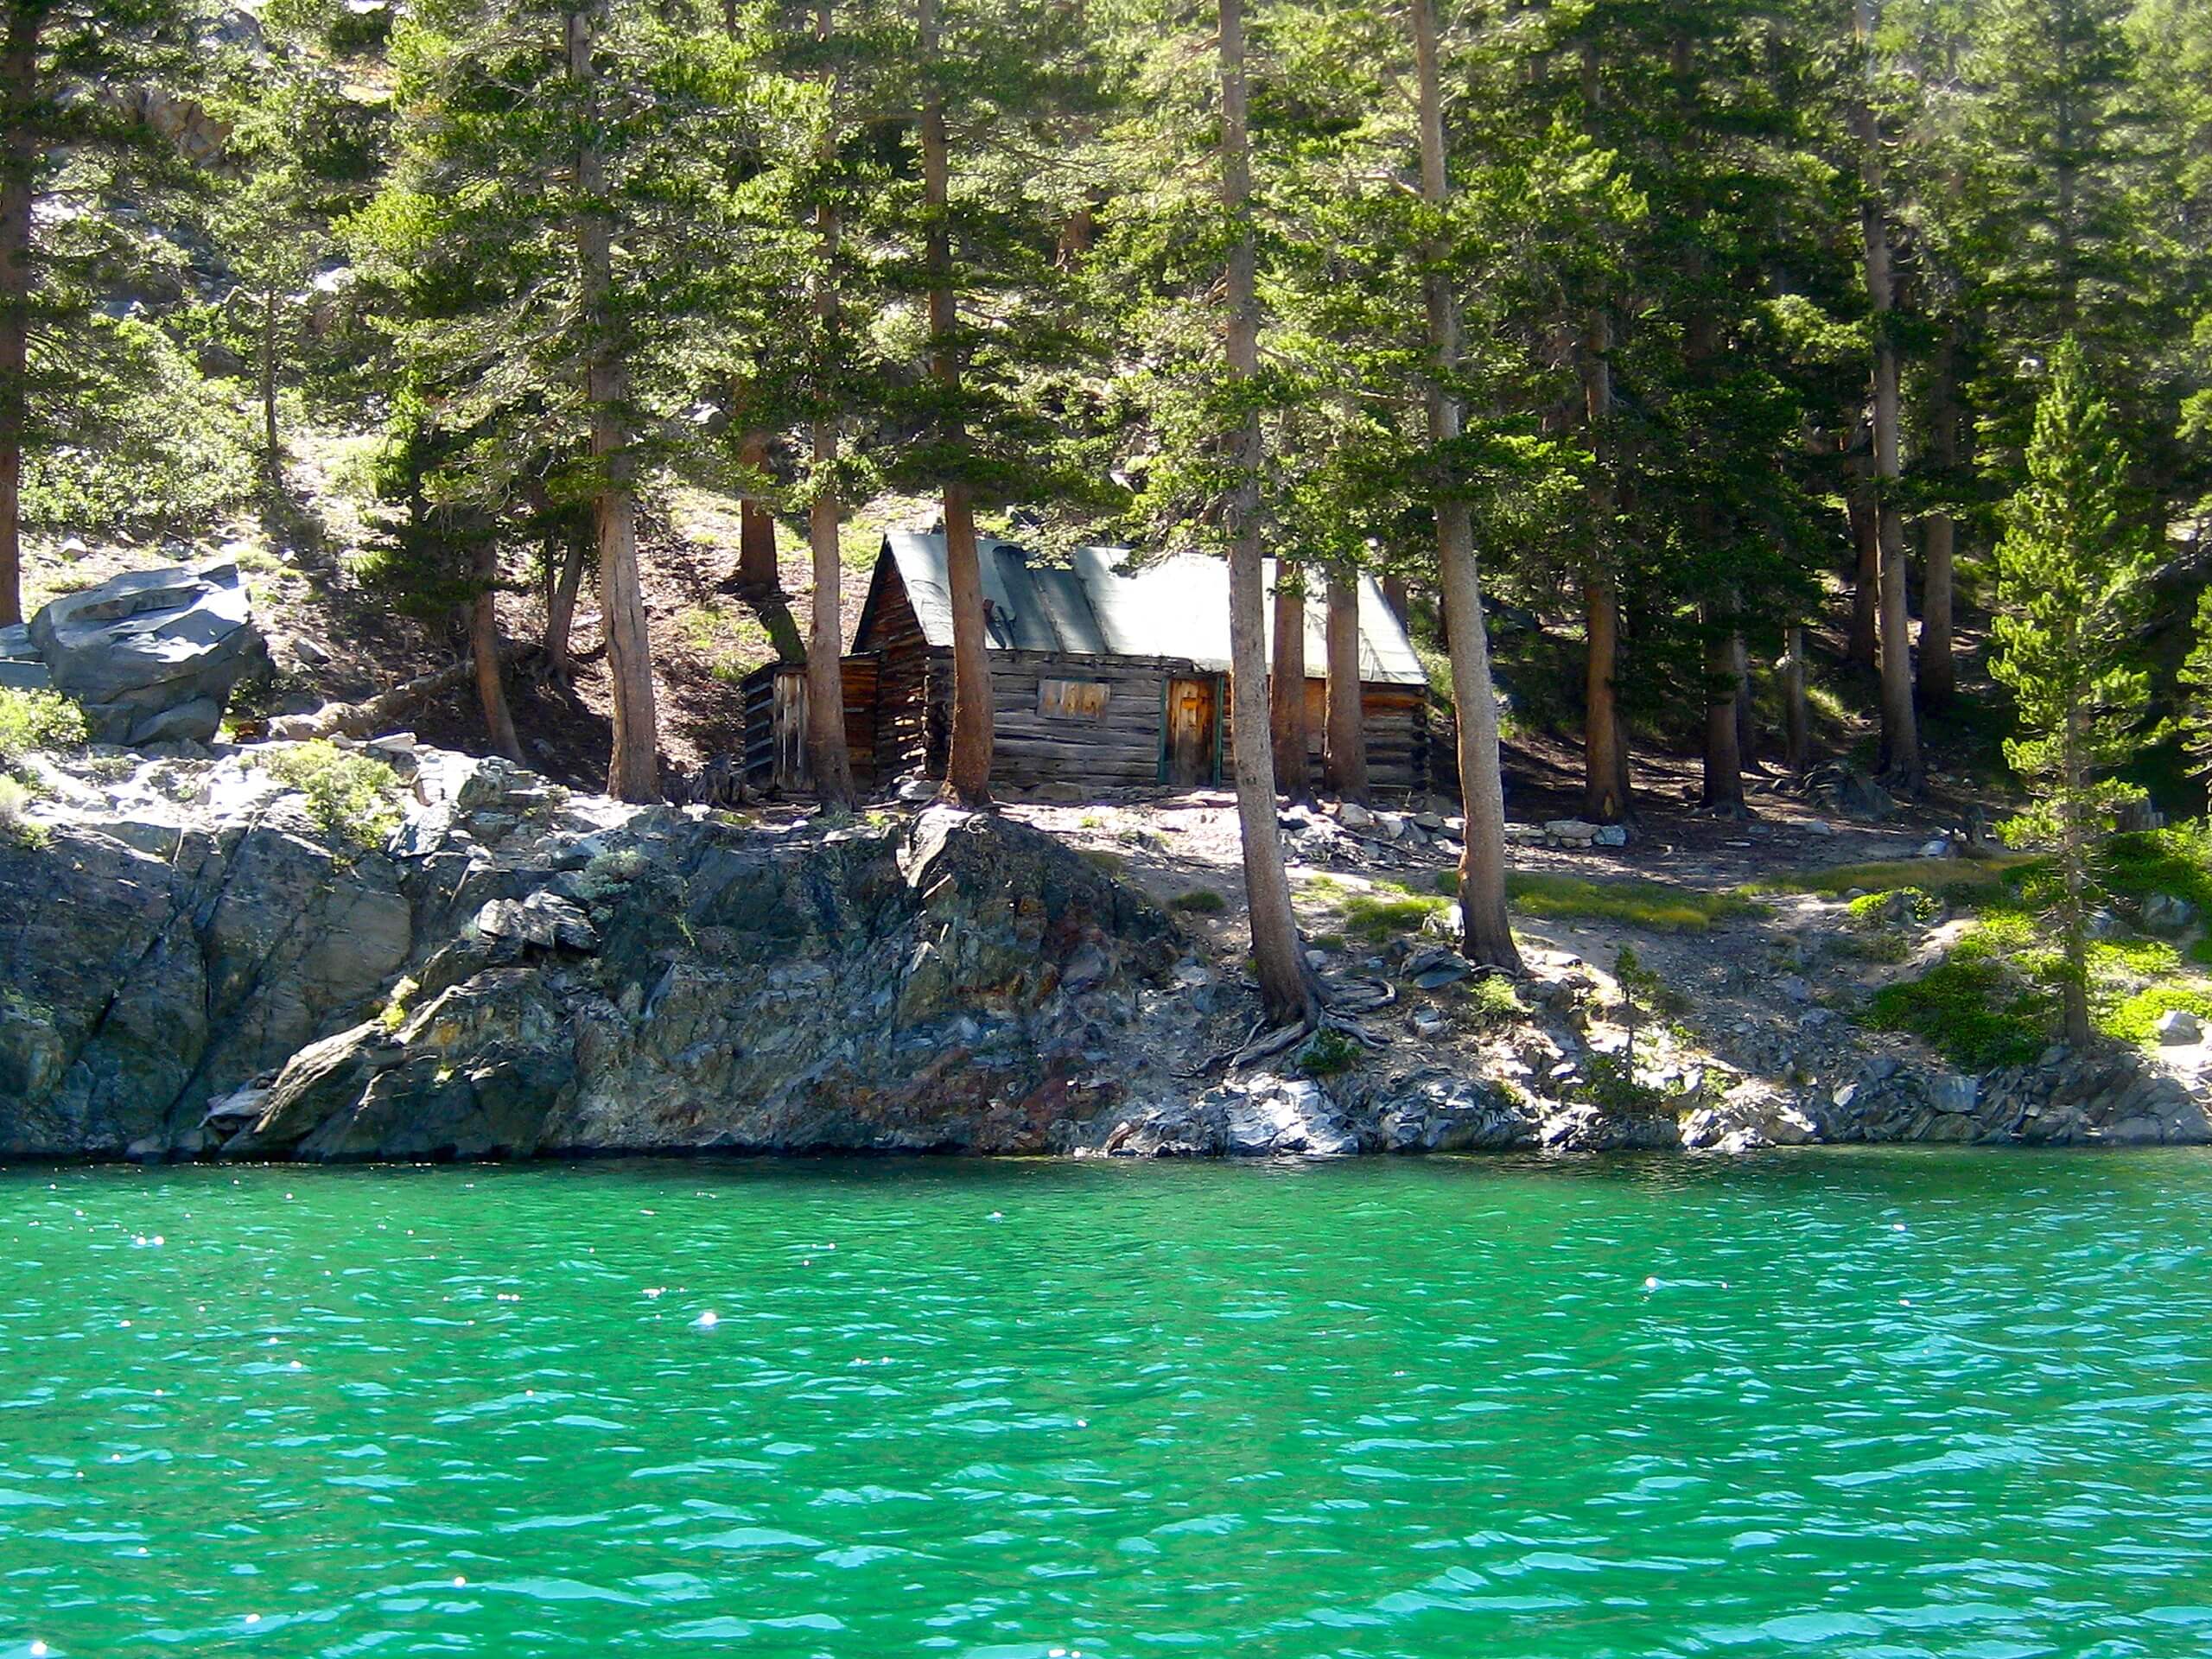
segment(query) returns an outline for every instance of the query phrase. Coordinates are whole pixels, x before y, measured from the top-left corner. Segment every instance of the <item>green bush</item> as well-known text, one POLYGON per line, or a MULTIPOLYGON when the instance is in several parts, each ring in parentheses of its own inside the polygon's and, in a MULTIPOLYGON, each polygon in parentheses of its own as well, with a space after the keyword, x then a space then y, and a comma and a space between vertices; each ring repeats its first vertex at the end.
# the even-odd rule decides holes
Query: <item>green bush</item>
POLYGON ((0 772, 0 841, 29 849, 42 849, 51 840, 51 832, 44 826, 30 821, 23 816, 35 793, 23 781, 10 774, 0 772))
POLYGON ((1179 912, 1193 914, 1219 914, 1227 908, 1227 902, 1222 894, 1211 889, 1197 888, 1177 895, 1170 901, 1171 908, 1179 912))
POLYGON ((2097 1024, 2105 1033, 2124 1041, 2147 1046, 2156 1042, 2155 1025, 2161 1014, 2176 1008, 2193 1014, 2212 1028, 2212 992, 2200 983, 2169 982, 2152 986, 2131 995, 2099 1014, 2097 1024))
POLYGON ((368 849, 382 845, 398 828, 403 817, 391 798, 397 786, 397 776, 388 766, 368 756, 342 749, 326 740, 314 740, 264 756, 257 762, 272 775, 306 797, 309 814, 326 832, 355 846, 368 849))
POLYGON ((1512 982, 1503 975, 1484 975, 1467 982, 1467 1007, 1477 1023, 1488 1029, 1521 1023, 1528 1019, 1530 1012, 1522 1001, 1512 982))
POLYGON ((1851 925, 1862 929, 1878 929, 1907 920, 1924 925, 1933 923, 1942 912, 1942 902, 1921 887, 1904 886, 1878 893, 1869 893, 1847 904, 1847 912, 1851 925))
POLYGON ((12 766, 34 750, 77 747, 87 741, 88 729, 82 712, 76 703, 52 691, 0 688, 0 765, 12 766))
POLYGON ((2160 893, 2186 900, 2204 915, 2212 916, 2212 827, 2202 822, 2155 830, 2115 835, 2104 842, 2096 861, 2096 873, 2104 887, 2114 894, 2139 903, 2160 893))
POLYGON ((2056 998, 2048 988, 2029 982, 1994 957, 1966 954, 1955 950, 1921 978, 1884 987, 1872 996, 1867 1023, 1874 1028, 1907 1033, 1918 1037, 1965 1070, 1976 1071, 2033 1060, 2049 1039, 2057 1009, 2056 998))
POLYGON ((1357 1044, 1335 1029, 1325 1027, 1316 1033, 1298 1055, 1298 1067, 1305 1076, 1316 1078, 1344 1072, 1354 1065, 1361 1053, 1357 1044))

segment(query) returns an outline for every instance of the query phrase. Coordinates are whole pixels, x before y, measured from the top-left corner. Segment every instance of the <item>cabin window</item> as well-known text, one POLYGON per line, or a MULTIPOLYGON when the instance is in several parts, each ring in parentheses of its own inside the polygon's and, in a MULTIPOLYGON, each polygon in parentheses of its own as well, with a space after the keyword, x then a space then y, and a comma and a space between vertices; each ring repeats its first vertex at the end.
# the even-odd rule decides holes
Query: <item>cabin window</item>
POLYGON ((1106 715, 1110 684, 1103 681, 1046 678, 1039 681, 1038 712, 1041 717, 1067 720, 1101 721, 1106 715))

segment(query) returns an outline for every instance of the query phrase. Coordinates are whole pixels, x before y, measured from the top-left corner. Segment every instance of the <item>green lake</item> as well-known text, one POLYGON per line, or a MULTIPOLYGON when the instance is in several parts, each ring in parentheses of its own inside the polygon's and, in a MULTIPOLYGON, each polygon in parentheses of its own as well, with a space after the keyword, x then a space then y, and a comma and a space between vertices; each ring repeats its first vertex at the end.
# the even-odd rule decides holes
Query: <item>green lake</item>
POLYGON ((0 1655, 566 1656, 591 1652, 1039 1659, 1192 1653, 1408 1659, 1815 1654, 1847 1658, 2212 1655, 2212 1155, 2018 1155, 1882 1151, 1724 1160, 1460 1160, 1259 1167, 1055 1163, 651 1163, 513 1169, 14 1169, 0 1173, 0 1655))

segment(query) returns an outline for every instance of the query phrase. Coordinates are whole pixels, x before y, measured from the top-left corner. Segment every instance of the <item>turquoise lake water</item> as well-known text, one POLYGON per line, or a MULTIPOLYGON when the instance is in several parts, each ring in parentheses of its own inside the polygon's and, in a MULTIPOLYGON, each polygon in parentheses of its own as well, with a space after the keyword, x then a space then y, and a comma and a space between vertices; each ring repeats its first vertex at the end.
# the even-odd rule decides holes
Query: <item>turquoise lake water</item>
POLYGON ((13 1170, 0 1174, 0 1656, 423 1655, 1130 1656, 2212 1656, 2212 1157, 1846 1151, 1751 1160, 1454 1160, 1268 1168, 930 1162, 603 1165, 541 1169, 13 1170))

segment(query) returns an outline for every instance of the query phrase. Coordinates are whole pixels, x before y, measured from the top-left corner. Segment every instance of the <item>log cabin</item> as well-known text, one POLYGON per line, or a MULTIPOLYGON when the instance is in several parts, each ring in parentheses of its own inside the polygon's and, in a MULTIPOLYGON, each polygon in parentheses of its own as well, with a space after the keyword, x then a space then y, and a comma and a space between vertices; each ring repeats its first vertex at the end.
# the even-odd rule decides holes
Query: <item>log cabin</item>
MULTIPOLYGON (((1079 547, 1065 565, 1042 563, 1011 541, 978 539, 995 700, 994 783, 1024 791, 1053 784, 1086 791, 1211 786, 1227 777, 1229 638, 1226 563, 1201 555, 1179 555, 1132 567, 1127 549, 1079 547)), ((942 777, 948 753, 952 689, 952 620, 944 537, 896 531, 884 537, 850 652, 842 660, 846 728, 856 785, 870 789, 906 774, 942 777)), ((1427 676, 1402 624, 1372 577, 1362 576, 1359 605, 1362 694, 1371 787, 1415 793, 1427 787, 1427 676)), ((769 664, 745 681, 747 778, 753 785, 801 791, 808 786, 804 743, 807 691, 803 667, 769 664)), ((1306 663, 1324 666, 1325 607, 1318 590, 1306 602, 1306 663)), ((1318 778, 1326 682, 1316 674, 1306 681, 1309 729, 1318 778)))

